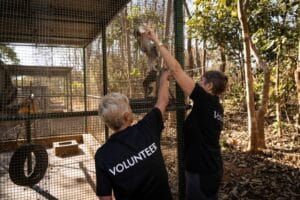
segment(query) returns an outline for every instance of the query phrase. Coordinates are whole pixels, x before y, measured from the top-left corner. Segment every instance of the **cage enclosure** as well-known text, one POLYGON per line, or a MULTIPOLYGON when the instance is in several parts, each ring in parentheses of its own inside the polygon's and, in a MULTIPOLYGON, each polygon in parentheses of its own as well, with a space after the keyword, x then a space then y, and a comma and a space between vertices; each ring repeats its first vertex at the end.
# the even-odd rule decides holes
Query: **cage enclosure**
MULTIPOLYGON (((141 119, 147 111, 151 110, 155 102, 155 97, 145 98, 143 91, 143 81, 147 75, 147 60, 137 47, 133 32, 135 26, 145 21, 145 13, 155 19, 158 27, 162 19, 155 11, 165 11, 165 1, 146 2, 122 0, 89 0, 85 1, 73 0, 63 0, 59 1, 51 0, 1 0, 0 5, 0 107, 0 199, 97 199, 95 192, 95 174, 94 153, 109 136, 110 132, 98 116, 98 105, 101 97, 109 92, 120 92, 126 94, 129 98, 136 120, 141 119)), ((169 106, 165 118, 165 127, 161 142, 161 146, 169 175, 169 180, 174 198, 181 198, 183 189, 182 180, 182 165, 181 150, 182 142, 180 130, 182 125, 185 109, 184 96, 172 81, 171 89, 175 98, 169 106)), ((170 36, 170 44, 178 60, 182 62, 183 41, 182 26, 182 1, 174 1, 174 35, 170 36)))

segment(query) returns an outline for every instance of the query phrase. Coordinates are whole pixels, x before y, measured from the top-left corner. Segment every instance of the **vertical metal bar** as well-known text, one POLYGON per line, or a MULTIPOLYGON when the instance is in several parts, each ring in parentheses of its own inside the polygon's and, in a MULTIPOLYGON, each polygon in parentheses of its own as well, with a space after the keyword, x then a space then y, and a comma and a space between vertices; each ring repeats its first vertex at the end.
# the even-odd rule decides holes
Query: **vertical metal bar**
MULTIPOLYGON (((29 145, 32 141, 31 135, 31 131, 30 118, 28 117, 25 121, 25 125, 26 135, 27 142, 29 145)), ((30 153, 27 158, 27 174, 31 174, 32 170, 33 170, 32 161, 32 156, 30 153)), ((28 116, 30 116, 30 104, 28 107, 28 116)))
POLYGON ((72 74, 70 71, 69 78, 70 90, 69 88, 70 92, 70 98, 71 112, 73 112, 73 98, 72 94, 73 96, 72 89, 72 74))
MULTIPOLYGON (((83 76, 84 80, 83 79, 84 83, 84 110, 86 113, 87 109, 87 90, 86 83, 87 85, 86 76, 86 59, 85 48, 83 48, 83 72, 84 78, 83 76)), ((87 121, 87 117, 85 114, 84 119, 85 134, 86 133, 88 133, 88 126, 87 121)))
MULTIPOLYGON (((106 95, 108 91, 108 84, 107 67, 107 55, 106 38, 106 27, 103 27, 102 30, 102 50, 103 56, 102 54, 103 62, 103 95, 106 95)), ((105 142, 108 139, 109 135, 109 130, 107 126, 105 126, 105 142)))
MULTIPOLYGON (((31 133, 31 127, 30 122, 31 124, 30 118, 28 117, 25 121, 26 138, 28 144, 32 142, 31 133)), ((31 116, 30 115, 30 104, 27 109, 28 109, 28 116, 31 116)))
MULTIPOLYGON (((31 132, 31 122, 29 116, 30 116, 30 112, 31 106, 35 106, 33 104, 33 100, 31 100, 31 102, 27 107, 28 111, 27 116, 28 114, 28 118, 25 120, 25 124, 26 136, 27 142, 29 145, 32 141, 31 132)), ((32 157, 30 153, 27 158, 27 170, 28 174, 32 174, 31 173, 33 169, 32 166, 32 157)), ((32 91, 32 82, 30 82, 30 88, 29 97, 31 97, 32 91)))
MULTIPOLYGON (((18 75, 16 75, 15 79, 16 83, 15 81, 15 86, 17 90, 17 94, 18 92, 18 75)), ((16 101, 19 101, 18 94, 16 99, 18 100, 16 101)))
MULTIPOLYGON (((183 151, 184 144, 183 131, 182 133, 183 127, 183 123, 185 119, 185 110, 181 109, 177 109, 176 111, 177 129, 177 145, 178 167, 178 184, 179 200, 181 200, 185 199, 185 177, 184 172, 183 151)), ((182 66, 184 66, 184 43, 183 20, 183 1, 181 0, 174 0, 174 21, 175 43, 175 56, 181 65, 182 66)), ((178 104, 184 106, 184 93, 176 83, 176 100, 178 104)))
POLYGON ((67 95, 65 97, 67 106, 65 107, 67 107, 67 111, 69 111, 69 93, 68 82, 68 78, 69 77, 65 76, 64 83, 64 93, 67 95))
MULTIPOLYGON (((34 107, 33 103, 33 99, 30 99, 30 103, 31 104, 27 105, 28 112, 27 113, 28 117, 25 121, 26 136, 27 142, 27 143, 31 143, 31 128, 30 113, 31 110, 30 110, 33 105, 34 107)), ((32 87, 32 83, 30 80, 29 95, 28 97, 31 98, 32 93, 33 95, 32 87)))

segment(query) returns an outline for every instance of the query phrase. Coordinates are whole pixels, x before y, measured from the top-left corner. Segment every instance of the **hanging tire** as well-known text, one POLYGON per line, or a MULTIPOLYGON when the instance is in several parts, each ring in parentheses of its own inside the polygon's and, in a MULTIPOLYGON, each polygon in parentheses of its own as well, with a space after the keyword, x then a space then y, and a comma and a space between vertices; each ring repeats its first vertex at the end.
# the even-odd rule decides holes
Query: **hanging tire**
MULTIPOLYGON (((34 144, 28 144, 21 146, 16 150, 11 158, 9 166, 9 174, 10 178, 16 185, 25 186, 32 186, 38 183, 44 176, 46 172, 48 165, 48 155, 46 150, 43 146, 34 144), (27 159, 34 160, 35 164, 32 168, 31 172, 28 175, 25 168, 27 159), (34 154, 34 159, 33 158, 32 154, 33 156, 34 154)), ((28 165, 27 168, 28 170, 28 165)))

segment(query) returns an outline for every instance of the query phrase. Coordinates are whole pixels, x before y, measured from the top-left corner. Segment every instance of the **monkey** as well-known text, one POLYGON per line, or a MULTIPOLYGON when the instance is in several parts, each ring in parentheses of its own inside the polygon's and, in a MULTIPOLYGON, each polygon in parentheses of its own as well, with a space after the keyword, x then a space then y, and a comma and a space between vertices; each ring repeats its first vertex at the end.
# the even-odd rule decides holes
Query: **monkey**
POLYGON ((157 91, 156 90, 156 86, 158 77, 159 67, 157 63, 158 63, 158 52, 154 43, 149 39, 145 36, 142 34, 145 33, 145 27, 143 26, 138 26, 134 31, 134 35, 137 40, 138 45, 143 53, 145 53, 148 59, 147 66, 148 64, 147 73, 148 73, 143 82, 144 95, 145 97, 146 98, 150 96, 156 96, 157 91))

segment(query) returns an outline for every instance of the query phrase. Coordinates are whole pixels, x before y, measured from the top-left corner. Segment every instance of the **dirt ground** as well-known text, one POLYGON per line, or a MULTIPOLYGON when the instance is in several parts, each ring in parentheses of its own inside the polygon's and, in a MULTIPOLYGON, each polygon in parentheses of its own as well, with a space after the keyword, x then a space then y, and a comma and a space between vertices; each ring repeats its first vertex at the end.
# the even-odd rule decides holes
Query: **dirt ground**
MULTIPOLYGON (((257 199, 262 200, 266 199, 275 200, 293 200, 300 199, 300 141, 295 138, 295 134, 292 127, 285 127, 282 136, 278 137, 270 125, 265 131, 267 149, 263 150, 259 153, 255 154, 251 154, 247 152, 248 140, 246 117, 236 114, 231 115, 227 115, 225 123, 225 128, 222 134, 221 140, 224 169, 223 181, 219 193, 219 200, 252 200, 257 199)), ((162 139, 162 147, 166 165, 169 173, 170 186, 175 199, 178 199, 178 183, 177 170, 176 153, 176 144, 171 142, 173 139, 166 137, 162 139)))

